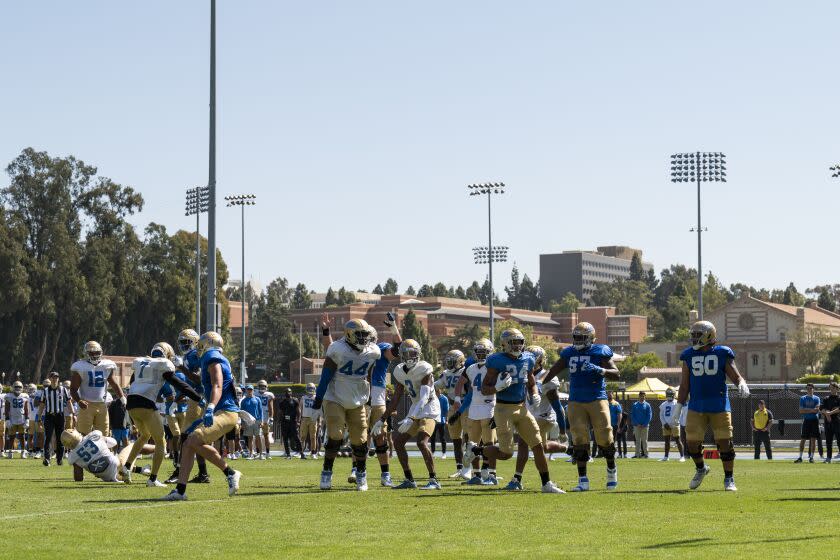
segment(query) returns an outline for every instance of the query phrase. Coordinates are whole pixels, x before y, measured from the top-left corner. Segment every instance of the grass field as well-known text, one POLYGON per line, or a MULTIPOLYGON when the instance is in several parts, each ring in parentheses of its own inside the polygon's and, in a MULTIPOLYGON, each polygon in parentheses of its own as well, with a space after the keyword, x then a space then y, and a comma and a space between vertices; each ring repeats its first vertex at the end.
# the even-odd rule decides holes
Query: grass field
MULTIPOLYGON (((222 473, 212 472, 213 484, 190 486, 188 503, 161 503, 154 500, 166 492, 140 484, 126 485, 70 481, 70 467, 41 467, 39 460, 0 460, 0 525, 5 535, 3 558, 90 558, 109 552, 118 558, 182 558, 190 554, 218 554, 238 558, 415 558, 507 558, 525 554, 536 559, 548 556, 634 558, 661 557, 801 557, 804 546, 810 558, 834 557, 840 544, 840 465, 739 461, 736 465, 737 493, 723 493, 720 461, 710 461, 713 470, 698 492, 685 489, 693 471, 689 463, 619 460, 620 490, 611 494, 603 491, 603 461, 592 463, 590 474, 595 489, 587 494, 545 495, 538 493, 539 479, 530 462, 525 474, 526 492, 511 494, 488 488, 468 488, 446 478, 441 492, 387 490, 378 485, 378 465, 372 464, 371 490, 364 494, 351 491, 345 479, 350 460, 337 460, 334 490, 326 493, 316 490, 321 462, 277 459, 263 462, 238 461, 233 465, 244 473, 240 495, 228 499, 222 473)), ((572 464, 551 462, 553 479, 567 490, 577 478, 572 464)), ((451 459, 438 462, 442 477, 455 470, 451 459)), ((498 471, 508 480, 514 465, 506 463, 498 471)), ((425 471, 417 459, 414 473, 425 471)))

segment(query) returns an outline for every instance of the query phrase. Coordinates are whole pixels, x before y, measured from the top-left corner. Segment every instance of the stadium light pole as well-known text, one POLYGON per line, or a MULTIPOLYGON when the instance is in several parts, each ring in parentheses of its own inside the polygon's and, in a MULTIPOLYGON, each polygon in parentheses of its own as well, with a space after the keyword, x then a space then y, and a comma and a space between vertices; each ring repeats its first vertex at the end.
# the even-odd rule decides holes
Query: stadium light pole
POLYGON ((679 153, 671 155, 671 181, 675 183, 682 182, 696 182, 697 190, 697 226, 689 231, 697 231, 698 263, 697 277, 698 281, 698 318, 703 321, 703 287, 702 264, 702 234, 704 230, 701 219, 701 183, 714 181, 721 182, 726 182, 726 155, 720 152, 695 152, 693 153, 679 153))
MULTIPOLYGON (((476 196, 487 195, 488 223, 488 255, 492 255, 491 247, 493 249, 492 238, 491 199, 493 194, 504 194, 506 187, 504 183, 496 183, 488 182, 486 183, 472 184, 468 185, 469 192, 469 196, 476 196)), ((494 341, 494 306, 493 301, 494 297, 492 268, 493 258, 488 258, 487 263, 489 267, 489 272, 488 276, 490 289, 489 300, 490 339, 494 341)), ((477 257, 475 262, 479 263, 477 257)))
POLYGON ((489 267, 489 289, 490 287, 489 301, 490 340, 494 340, 494 311, 492 273, 492 262, 507 262, 508 247, 504 246, 493 246, 492 250, 488 247, 473 247, 474 259, 475 264, 487 264, 489 267))
POLYGON ((245 311, 245 239, 245 206, 256 205, 255 199, 257 195, 251 194, 224 196, 228 207, 237 206, 241 206, 242 255, 241 262, 242 268, 241 297, 240 297, 242 305, 241 314, 241 326, 242 330, 241 347, 240 383, 244 384, 247 378, 246 367, 246 334, 245 311))
POLYGON ((209 102, 209 148, 208 209, 208 223, 207 304, 207 331, 217 331, 217 316, 216 241, 216 0, 211 0, 210 23, 210 69, 209 102))
POLYGON ((188 216, 195 214, 196 218, 196 229, 195 233, 196 241, 195 270, 195 276, 196 317, 195 318, 196 330, 197 334, 202 332, 200 319, 201 315, 200 274, 201 255, 200 244, 200 214, 208 211, 208 206, 209 192, 207 187, 197 187, 186 190, 186 200, 185 215, 188 216))

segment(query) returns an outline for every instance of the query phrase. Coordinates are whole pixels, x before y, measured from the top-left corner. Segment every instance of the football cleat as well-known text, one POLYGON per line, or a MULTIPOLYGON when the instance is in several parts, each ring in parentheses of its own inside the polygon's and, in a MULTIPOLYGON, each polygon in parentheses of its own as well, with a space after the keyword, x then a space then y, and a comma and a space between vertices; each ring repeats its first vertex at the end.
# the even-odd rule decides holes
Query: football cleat
POLYGON ((357 471, 355 467, 353 467, 347 479, 348 483, 353 484, 355 484, 357 480, 357 471))
POLYGON ((473 450, 472 446, 467 446, 467 448, 463 454, 463 461, 464 465, 470 465, 476 456, 475 452, 473 450))
POLYGON ((151 473, 151 467, 148 465, 146 465, 141 468, 140 473, 146 476, 149 476, 151 473))
POLYGON ((169 484, 178 482, 179 474, 179 469, 175 469, 173 473, 165 480, 165 483, 169 484))
POLYGON ((159 499, 162 501, 186 501, 187 499, 186 494, 181 494, 176 490, 172 490, 171 492, 164 496, 159 499))
POLYGON ((356 491, 368 491, 368 486, 367 482, 366 471, 361 473, 357 473, 356 480, 356 491))
POLYGON ((725 478, 724 483, 724 490, 727 491, 737 491, 737 488, 734 481, 734 477, 729 477, 731 478, 725 478))
POLYGON ((465 467, 459 471, 459 477, 465 480, 469 480, 472 476, 472 469, 469 465, 465 465, 465 467))
POLYGON ((611 469, 607 468, 606 487, 607 490, 613 490, 617 489, 618 483, 617 468, 611 469))
POLYGON ((188 482, 193 483, 210 483, 210 478, 208 474, 203 474, 199 473, 188 482))
POLYGON ((156 479, 154 480, 149 479, 148 481, 147 479, 146 486, 149 487, 166 487, 166 484, 163 483, 156 479))
POLYGON ((793 461, 795 463, 802 463, 803 461, 801 455, 800 457, 793 461))
POLYGON ((393 482, 391 478, 390 472, 386 472, 381 474, 380 480, 381 486, 386 487, 393 487, 393 482))
POLYGON ((420 490, 440 490, 441 486, 439 482, 434 478, 430 478, 427 483, 423 486, 419 487, 420 490))
POLYGON ((510 480, 508 484, 502 490, 509 491, 522 491, 523 487, 520 481, 515 478, 510 480))
POLYGON ((239 471, 234 471, 232 475, 226 476, 229 490, 229 496, 233 496, 238 492, 240 479, 243 474, 239 471))
POLYGON ((669 457, 667 456, 665 456, 658 461, 662 462, 666 462, 669 461, 669 457))
POLYGON ((589 491, 590 487, 590 483, 588 477, 579 477, 578 484, 570 491, 575 492, 582 492, 589 491))
POLYGON ((122 476, 123 481, 127 484, 131 484, 132 482, 131 474, 131 470, 127 467, 124 465, 120 467, 120 473, 122 476))
POLYGON ((393 486, 392 489, 396 490, 409 489, 416 489, 417 487, 416 483, 413 481, 409 480, 405 480, 397 486, 393 486))
POLYGON ((482 485, 494 486, 498 486, 499 482, 499 480, 497 476, 493 475, 488 475, 486 478, 482 479, 482 485))
POLYGON ((482 483, 482 479, 479 475, 475 475, 467 481, 461 484, 468 485, 481 485, 482 483))
POLYGON ((684 456, 682 456, 679 458, 679 462, 681 463, 684 463, 686 460, 684 456))
POLYGON ((321 475, 320 484, 320 490, 330 490, 332 481, 332 471, 322 471, 321 475))
POLYGON ((21 453, 21 458, 24 459, 28 458, 29 456, 28 452, 25 450, 24 449, 21 453))
POLYGON ((710 472, 711 468, 707 465, 701 469, 697 469, 694 476, 689 484, 689 489, 693 490, 698 488, 701 484, 706 475, 710 472))
POLYGON ((542 487, 541 491, 544 493, 565 494, 565 491, 555 485, 554 481, 547 481, 542 487))

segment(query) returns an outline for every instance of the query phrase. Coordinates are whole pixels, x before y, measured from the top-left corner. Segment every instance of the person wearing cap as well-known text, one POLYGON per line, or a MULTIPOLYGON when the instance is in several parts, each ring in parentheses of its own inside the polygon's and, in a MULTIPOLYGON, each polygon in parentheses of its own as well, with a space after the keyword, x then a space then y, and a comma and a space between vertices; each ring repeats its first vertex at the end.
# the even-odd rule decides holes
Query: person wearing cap
MULTIPOLYGON (((315 383, 308 383, 306 386, 306 391, 304 395, 300 400, 300 416, 301 420, 300 429, 300 437, 303 443, 309 442, 310 458, 317 459, 317 445, 318 425, 322 411, 314 409, 314 403, 316 388, 315 383)), ((301 459, 307 458, 301 447, 301 459)))
POLYGON ((278 406, 279 414, 281 421, 281 432, 285 453, 285 458, 290 459, 291 453, 295 448, 299 451, 301 458, 304 458, 304 452, 299 433, 300 413, 298 400, 293 397, 291 388, 287 388, 283 399, 279 401, 278 406))
POLYGON ((260 436, 260 427, 263 421, 263 406, 260 398, 254 395, 254 389, 253 385, 249 384, 245 386, 245 395, 242 399, 239 404, 240 409, 246 412, 255 418, 256 422, 244 428, 243 435, 245 437, 248 450, 246 459, 251 460, 259 456, 261 459, 262 455, 257 453, 255 445, 260 436))
POLYGON ((823 400, 820 406, 820 411, 823 417, 824 422, 826 445, 826 453, 824 462, 828 463, 832 462, 833 443, 836 437, 839 451, 840 449, 840 385, 836 382, 831 382, 829 386, 830 391, 830 395, 823 400))
POLYGON ((44 443, 44 449, 43 466, 50 466, 52 451, 51 441, 55 438, 56 461, 58 465, 62 464, 65 451, 60 435, 64 428, 65 422, 64 418, 65 408, 69 400, 69 390, 60 383, 58 372, 52 371, 39 399, 38 413, 43 422, 45 438, 44 443))

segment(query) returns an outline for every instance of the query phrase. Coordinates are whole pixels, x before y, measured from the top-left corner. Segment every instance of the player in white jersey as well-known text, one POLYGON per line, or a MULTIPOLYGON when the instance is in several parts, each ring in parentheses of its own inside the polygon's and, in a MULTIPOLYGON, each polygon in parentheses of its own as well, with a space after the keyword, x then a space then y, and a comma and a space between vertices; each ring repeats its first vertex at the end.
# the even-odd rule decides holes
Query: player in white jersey
POLYGON ((262 410, 262 421, 260 426, 262 437, 257 439, 257 450, 260 454, 260 458, 271 459, 270 452, 270 434, 274 424, 274 406, 275 396, 272 392, 268 391, 268 384, 266 380, 260 380, 257 385, 257 396, 261 402, 262 410))
POLYGON ((3 387, 1 382, 0 385, 0 459, 5 458, 6 429, 5 406, 5 393, 3 393, 3 387))
POLYGON ((6 448, 7 458, 11 459, 13 454, 14 448, 15 438, 17 435, 21 446, 21 458, 27 458, 28 454, 26 448, 26 430, 30 414, 30 408, 29 395, 23 391, 23 384, 19 381, 15 381, 12 386, 13 392, 5 394, 4 399, 4 405, 6 424, 6 438, 7 436, 6 448))
POLYGON ((327 350, 320 381, 317 388, 313 408, 317 410, 323 406, 326 420, 328 441, 325 447, 325 458, 321 478, 320 489, 331 489, 333 463, 342 443, 345 424, 349 433, 351 447, 355 461, 357 491, 367 491, 366 460, 368 448, 368 427, 365 407, 370 395, 369 377, 381 353, 379 347, 371 341, 369 325, 363 320, 355 319, 345 323, 345 337, 332 343, 327 350))
MULTIPOLYGON (((90 434, 83 436, 77 431, 72 429, 63 431, 60 437, 63 445, 69 450, 67 460, 76 467, 87 471, 105 482, 129 482, 123 479, 121 472, 130 448, 126 446, 117 456, 110 450, 118 444, 114 438, 104 436, 99 430, 93 430, 90 434)), ((148 445, 143 449, 143 453, 154 453, 154 448, 148 445)), ((147 469, 138 472, 148 473, 147 469)))
MULTIPOLYGON (((310 455, 312 459, 317 459, 317 438, 320 415, 320 411, 313 409, 315 397, 316 388, 314 383, 307 383, 305 393, 300 400, 300 416, 301 420, 300 429, 300 436, 303 446, 308 441, 310 449, 310 455)), ((306 456, 301 448, 301 458, 306 458, 306 456)))
POLYGON ((27 435, 29 455, 32 458, 38 459, 42 457, 42 447, 43 433, 41 416, 38 411, 44 392, 33 383, 29 383, 25 389, 30 398, 30 415, 28 425, 28 433, 27 435))
POLYGON ((420 488, 426 490, 441 489, 435 473, 434 457, 429 444, 429 439, 434 432, 437 419, 441 416, 440 402, 434 388, 433 367, 427 362, 421 360, 422 352, 420 345, 414 339, 407 339, 401 343, 399 352, 402 363, 396 366, 392 374, 395 381, 395 392, 387 406, 384 416, 374 424, 372 432, 375 437, 382 432, 385 421, 396 408, 404 392, 410 396, 412 403, 406 416, 399 424, 398 433, 393 436, 394 446, 405 475, 405 480, 393 489, 408 489, 417 488, 409 464, 406 444, 412 437, 417 436, 417 445, 422 455, 429 473, 428 483, 420 488))
POLYGON ((669 461, 669 456, 671 439, 673 438, 678 450, 680 456, 679 461, 685 463, 684 450, 680 437, 680 419, 675 415, 676 411, 675 391, 669 387, 666 391, 666 401, 661 404, 659 410, 659 415, 663 433, 664 443, 664 456, 660 461, 669 461))
POLYGON ((157 400, 163 386, 167 382, 198 403, 202 397, 190 385, 175 376, 175 367, 171 360, 175 356, 172 348, 167 342, 160 342, 153 347, 149 357, 135 359, 132 365, 133 370, 126 408, 139 433, 120 471, 126 484, 131 482, 131 469, 136 458, 150 437, 154 442, 155 448, 151 473, 147 485, 151 487, 162 487, 166 485, 156 479, 165 454, 166 444, 164 437, 163 418, 159 409, 157 400))
POLYGON ((466 483, 470 485, 498 485, 498 479, 496 473, 496 457, 489 459, 483 456, 483 446, 488 445, 494 445, 496 441, 496 431, 494 427, 493 418, 496 400, 496 395, 482 395, 481 390, 481 385, 486 374, 486 358, 496 350, 489 339, 480 339, 472 346, 476 362, 470 365, 462 375, 457 386, 457 392, 461 395, 465 394, 464 405, 457 410, 455 414, 450 416, 450 423, 458 420, 465 411, 467 415, 466 424, 470 439, 476 446, 467 452, 468 457, 474 457, 472 461, 472 475, 466 483), (483 457, 480 475, 477 471, 478 460, 483 457))
POLYGON ((85 359, 74 362, 71 367, 71 396, 79 405, 77 424, 78 431, 84 435, 95 429, 105 434, 109 433, 108 411, 106 404, 106 397, 108 386, 112 389, 114 395, 125 403, 125 396, 114 375, 117 369, 116 365, 113 361, 102 358, 103 350, 97 341, 88 341, 84 347, 85 359))
POLYGON ((560 384, 556 377, 545 383, 543 382, 549 370, 545 368, 545 350, 537 345, 531 345, 525 349, 535 356, 534 376, 541 399, 538 404, 528 403, 528 409, 537 421, 546 453, 562 453, 567 451, 568 447, 565 443, 556 440, 561 436, 565 437, 565 415, 559 397, 560 384), (556 437, 550 437, 555 433, 556 437))
POLYGON ((455 416, 461 403, 461 396, 456 390, 459 381, 464 373, 466 359, 462 351, 456 349, 448 352, 443 360, 445 368, 440 377, 435 383, 435 388, 446 397, 449 403, 449 410, 447 414, 447 430, 452 441, 457 470, 450 478, 462 477, 468 478, 467 473, 471 470, 469 466, 465 467, 464 462, 463 435, 467 430, 459 416, 455 416))

